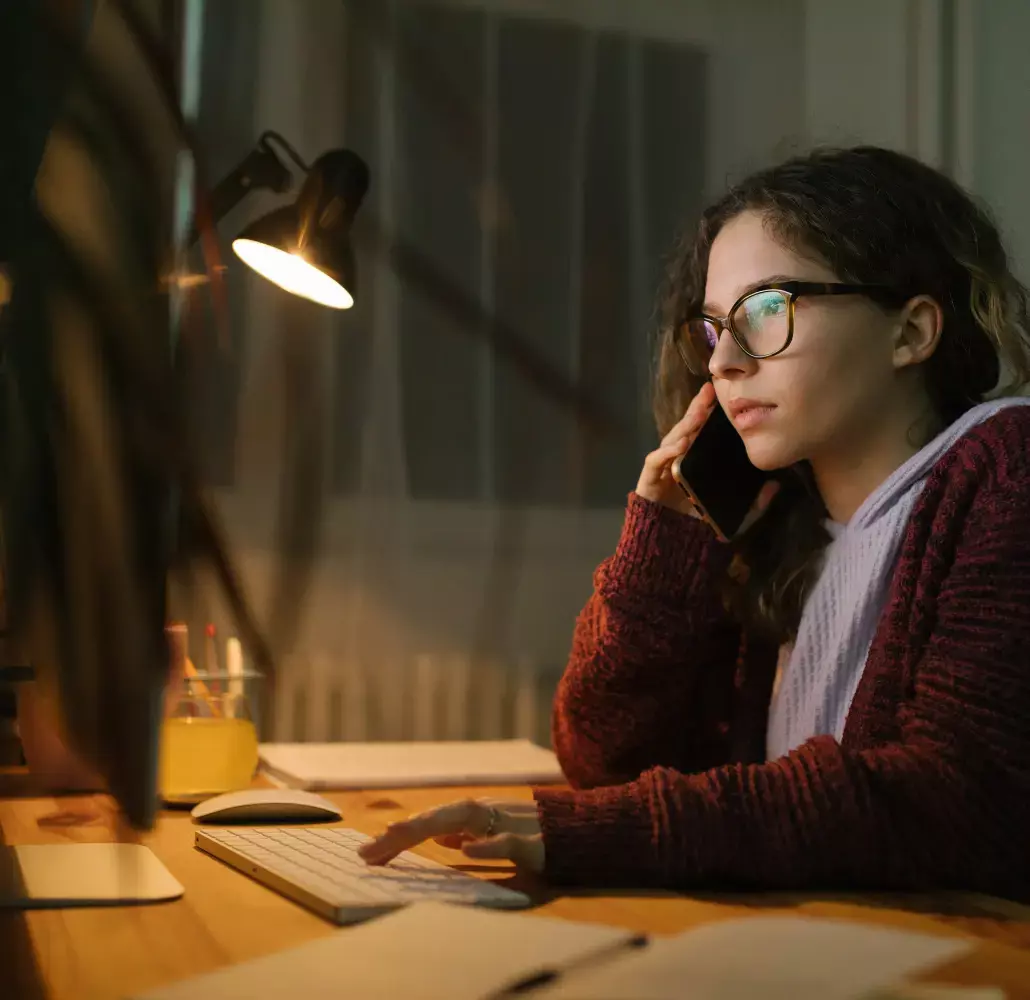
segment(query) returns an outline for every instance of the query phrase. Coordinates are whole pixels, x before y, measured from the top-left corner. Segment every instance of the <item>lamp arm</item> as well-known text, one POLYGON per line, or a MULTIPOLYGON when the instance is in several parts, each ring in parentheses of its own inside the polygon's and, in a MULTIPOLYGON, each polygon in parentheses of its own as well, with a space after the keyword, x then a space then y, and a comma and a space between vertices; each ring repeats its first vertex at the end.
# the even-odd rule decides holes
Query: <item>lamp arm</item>
MULTIPOLYGON (((240 164, 217 183, 209 192, 208 199, 211 223, 215 225, 239 204, 249 192, 256 189, 267 190, 277 193, 283 193, 289 190, 293 181, 292 174, 282 163, 266 142, 259 142, 240 164)), ((195 223, 185 243, 187 247, 193 246, 199 238, 199 231, 195 223)))
POLYGON ((272 141, 279 145, 287 155, 300 169, 305 174, 310 172, 311 166, 304 161, 294 147, 281 135, 275 131, 267 130, 260 137, 258 143, 258 147, 267 149, 272 141))

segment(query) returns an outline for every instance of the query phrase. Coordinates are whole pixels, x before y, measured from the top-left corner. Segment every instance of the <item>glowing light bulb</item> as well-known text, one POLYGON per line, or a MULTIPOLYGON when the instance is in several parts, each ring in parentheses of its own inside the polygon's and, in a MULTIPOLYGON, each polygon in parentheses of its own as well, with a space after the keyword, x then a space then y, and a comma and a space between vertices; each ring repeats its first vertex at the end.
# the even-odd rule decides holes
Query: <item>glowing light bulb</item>
POLYGON ((261 275, 286 291, 328 307, 338 309, 350 309, 354 303, 352 295, 334 279, 304 259, 300 254, 288 252, 251 239, 235 239, 232 245, 237 256, 261 275))

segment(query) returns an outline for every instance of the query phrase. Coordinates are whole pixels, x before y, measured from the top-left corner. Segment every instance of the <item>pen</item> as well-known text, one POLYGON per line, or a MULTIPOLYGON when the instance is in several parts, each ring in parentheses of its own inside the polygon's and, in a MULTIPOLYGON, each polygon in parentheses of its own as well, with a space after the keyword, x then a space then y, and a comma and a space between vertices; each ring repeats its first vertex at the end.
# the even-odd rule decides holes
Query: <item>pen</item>
POLYGON ((503 1000, 510 997, 521 997, 532 993, 581 968, 616 958, 622 951, 643 948, 649 944, 648 935, 640 934, 599 952, 592 952, 560 968, 544 968, 531 973, 491 994, 488 1000, 503 1000))

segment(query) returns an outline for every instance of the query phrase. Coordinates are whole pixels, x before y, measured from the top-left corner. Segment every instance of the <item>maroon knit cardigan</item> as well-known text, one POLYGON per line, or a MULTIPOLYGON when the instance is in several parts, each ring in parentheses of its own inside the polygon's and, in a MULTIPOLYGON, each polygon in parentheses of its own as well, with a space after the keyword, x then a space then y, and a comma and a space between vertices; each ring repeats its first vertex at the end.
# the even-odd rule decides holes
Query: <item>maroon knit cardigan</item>
POLYGON ((595 573, 595 590, 577 622, 571 656, 557 693, 553 719, 553 743, 573 790, 534 788, 544 838, 547 876, 556 883, 707 888, 967 889, 1030 900, 1030 406, 1004 410, 963 437, 934 467, 910 519, 878 629, 840 741, 819 735, 778 760, 765 760, 764 743, 776 657, 775 646, 750 640, 721 606, 719 580, 727 568, 727 552, 703 524, 631 494, 618 549, 595 573))

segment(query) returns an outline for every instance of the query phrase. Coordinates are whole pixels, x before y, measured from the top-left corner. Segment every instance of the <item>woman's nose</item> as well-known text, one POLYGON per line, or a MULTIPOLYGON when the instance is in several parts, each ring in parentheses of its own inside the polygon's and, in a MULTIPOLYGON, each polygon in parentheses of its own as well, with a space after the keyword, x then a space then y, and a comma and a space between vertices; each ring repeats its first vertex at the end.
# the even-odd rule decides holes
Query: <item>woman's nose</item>
POLYGON ((752 373, 757 362, 743 351, 728 330, 724 330, 720 336, 709 362, 709 371, 713 377, 728 379, 739 377, 752 373))

